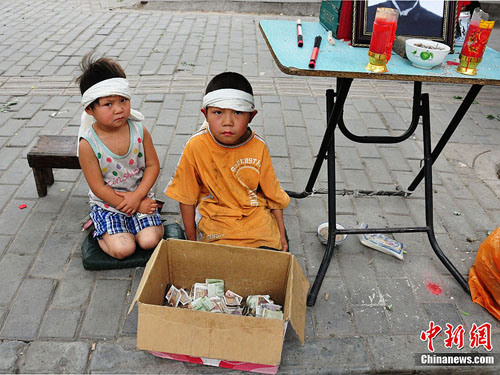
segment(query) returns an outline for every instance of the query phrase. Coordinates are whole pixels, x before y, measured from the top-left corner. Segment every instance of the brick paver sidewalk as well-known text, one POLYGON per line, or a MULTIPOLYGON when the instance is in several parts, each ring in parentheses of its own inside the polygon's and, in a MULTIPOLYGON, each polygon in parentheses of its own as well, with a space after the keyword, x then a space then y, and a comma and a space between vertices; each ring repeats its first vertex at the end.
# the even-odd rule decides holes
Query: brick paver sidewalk
MULTIPOLYGON (((137 310, 128 317, 126 313, 144 269, 89 272, 82 268, 80 246, 86 233, 81 233, 80 222, 88 213, 87 195, 88 187, 80 171, 57 170, 47 196, 39 199, 26 155, 40 134, 77 135, 81 110, 79 93, 74 82, 82 56, 91 50, 117 58, 127 73, 133 89, 133 107, 144 113, 163 167, 155 189, 161 195, 189 135, 199 126, 202 117, 199 111, 203 89, 211 76, 227 69, 245 73, 254 87, 259 113, 251 126, 267 140, 279 178, 285 188, 303 191, 325 128, 325 89, 336 86, 334 80, 288 76, 279 71, 259 31, 258 21, 267 18, 295 19, 291 16, 226 13, 163 11, 131 8, 135 1, 20 0, 2 3, 0 34, 0 373, 229 373, 223 370, 160 359, 135 349, 137 310)), ((362 246, 356 237, 351 235, 335 254, 315 306, 307 309, 307 340, 303 348, 289 331, 284 347, 280 373, 308 373, 443 372, 443 367, 415 367, 415 353, 426 353, 428 344, 419 338, 431 320, 442 327, 463 324, 468 333, 473 324, 492 323, 493 353, 500 347, 500 324, 468 297, 434 255, 423 234, 395 236, 408 246, 404 262, 362 246), (425 285, 430 282, 440 286, 441 294, 433 294, 425 285)), ((500 223, 500 183, 495 173, 500 161, 499 87, 485 87, 435 165, 435 224, 438 240, 449 258, 466 275, 481 241, 500 223)), ((391 189, 396 185, 407 186, 421 165, 421 128, 404 144, 379 146, 354 144, 339 135, 337 139, 338 186, 349 188, 391 189)), ((346 103, 345 120, 358 134, 398 134, 407 129, 413 85, 401 82, 357 80, 346 103)), ((361 220, 373 226, 424 225, 422 185, 410 198, 392 197, 365 198, 337 197, 338 221, 351 228, 361 220)), ((293 201, 284 213, 292 250, 312 282, 325 250, 315 234, 318 225, 327 220, 326 195, 293 201)), ((460 85, 423 85, 424 91, 430 93, 434 140, 441 134, 468 88, 460 85)), ((180 221, 177 203, 168 200, 163 215, 167 222, 180 221)), ((443 349, 442 335, 433 341, 438 351, 460 353, 472 350, 443 349)), ((326 188, 326 168, 322 169, 317 188, 326 188)), ((499 46, 500 36, 495 28, 491 45, 499 46)))

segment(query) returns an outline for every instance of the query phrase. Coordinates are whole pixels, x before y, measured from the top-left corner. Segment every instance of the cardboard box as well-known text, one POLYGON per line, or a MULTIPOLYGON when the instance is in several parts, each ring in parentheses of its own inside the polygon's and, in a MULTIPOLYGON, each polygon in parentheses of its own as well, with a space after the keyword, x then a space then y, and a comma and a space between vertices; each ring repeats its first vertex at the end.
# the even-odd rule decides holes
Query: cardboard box
POLYGON ((285 331, 289 320, 303 345, 305 334, 306 295, 310 286, 295 257, 289 253, 267 250, 219 245, 181 240, 168 239, 160 242, 146 266, 144 273, 129 311, 138 303, 138 315, 137 348, 157 353, 164 353, 167 358, 181 357, 202 358, 206 361, 236 361, 277 367, 280 362, 285 331), (239 316, 206 312, 163 306, 167 285, 169 284, 188 289, 196 282, 203 282, 207 278, 217 278, 225 280, 225 290, 229 289, 245 297, 252 294, 269 294, 274 301, 284 306, 284 320, 239 316))

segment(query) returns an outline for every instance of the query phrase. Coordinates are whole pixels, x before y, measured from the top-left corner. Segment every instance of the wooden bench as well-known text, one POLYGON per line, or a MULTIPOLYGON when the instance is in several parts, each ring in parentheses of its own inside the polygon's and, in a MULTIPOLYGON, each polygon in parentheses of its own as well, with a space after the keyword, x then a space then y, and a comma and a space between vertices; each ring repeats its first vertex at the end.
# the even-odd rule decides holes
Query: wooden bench
POLYGON ((27 155, 28 164, 33 170, 37 190, 39 197, 43 197, 47 195, 47 186, 54 183, 52 168, 73 169, 80 169, 79 161, 76 154, 77 136, 42 135, 27 155))

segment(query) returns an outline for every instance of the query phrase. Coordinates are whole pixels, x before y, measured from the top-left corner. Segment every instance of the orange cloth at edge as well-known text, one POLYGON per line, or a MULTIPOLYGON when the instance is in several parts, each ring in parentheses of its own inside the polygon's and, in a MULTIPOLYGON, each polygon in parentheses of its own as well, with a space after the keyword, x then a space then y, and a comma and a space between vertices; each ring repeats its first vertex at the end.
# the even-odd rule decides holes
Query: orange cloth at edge
POLYGON ((473 302, 478 304, 486 309, 496 318, 500 321, 500 226, 490 234, 483 242, 480 246, 474 264, 471 268, 469 274, 469 285, 473 302))

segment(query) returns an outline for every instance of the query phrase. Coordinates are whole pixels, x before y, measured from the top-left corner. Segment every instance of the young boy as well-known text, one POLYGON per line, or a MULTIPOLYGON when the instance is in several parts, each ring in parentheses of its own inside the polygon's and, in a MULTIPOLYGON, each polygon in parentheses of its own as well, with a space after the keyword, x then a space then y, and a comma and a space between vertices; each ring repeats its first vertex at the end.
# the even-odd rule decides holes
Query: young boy
POLYGON ((272 248, 284 251, 288 250, 282 210, 288 205, 290 199, 281 187, 274 171, 268 149, 263 139, 247 127, 257 113, 254 106, 253 90, 247 79, 238 73, 226 72, 214 77, 207 86, 201 111, 207 120, 203 127, 189 139, 185 146, 173 178, 165 190, 165 194, 180 203, 180 209, 188 240, 198 240, 240 246, 272 248))
POLYGON ((78 138, 79 142, 78 151, 80 165, 90 189, 89 194, 91 210, 90 215, 95 227, 94 235, 103 251, 113 257, 122 259, 133 254, 136 248, 136 242, 144 249, 153 249, 163 236, 163 227, 151 189, 155 182, 160 170, 159 161, 149 133, 141 124, 142 114, 130 108, 130 91, 124 71, 116 61, 108 58, 100 58, 95 60, 90 53, 82 59, 81 67, 83 72, 78 79, 82 96, 83 111, 78 138))

